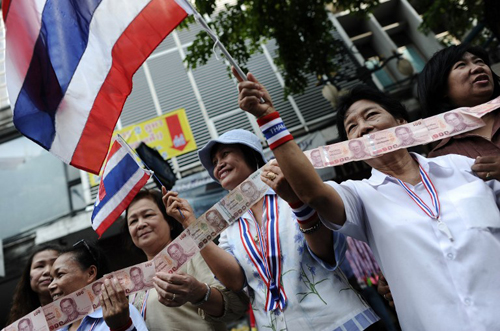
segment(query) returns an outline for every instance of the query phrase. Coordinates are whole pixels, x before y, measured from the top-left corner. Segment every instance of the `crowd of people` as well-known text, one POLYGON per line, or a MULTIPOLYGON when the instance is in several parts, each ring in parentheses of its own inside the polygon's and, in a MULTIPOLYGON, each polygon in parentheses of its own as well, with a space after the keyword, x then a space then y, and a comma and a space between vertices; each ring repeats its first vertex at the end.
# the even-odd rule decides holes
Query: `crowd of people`
MULTIPOLYGON (((375 89, 362 85, 354 87, 338 102, 337 127, 342 140, 352 140, 348 148, 373 169, 370 178, 339 183, 321 180, 312 165, 321 162, 321 155, 305 156, 286 129, 265 87, 250 73, 245 81, 234 72, 239 81, 239 107, 256 117, 275 157, 273 161, 267 162, 260 139, 253 133, 240 129, 232 130, 209 142, 198 152, 201 163, 211 177, 228 191, 233 191, 258 169, 262 168, 261 180, 270 187, 267 192, 236 221, 223 231, 217 244, 210 242, 196 254, 186 252, 174 244, 168 247, 171 256, 185 263, 177 273, 156 272, 151 289, 139 291, 145 286, 140 268, 129 272, 137 292, 127 297, 117 278, 105 279, 94 290, 102 307, 89 314, 80 314, 71 299, 60 300, 61 310, 69 323, 64 330, 226 330, 226 323, 242 317, 250 305, 258 330, 383 330, 377 313, 351 285, 340 267, 346 254, 355 275, 373 285, 396 311, 402 330, 497 330, 494 303, 500 294, 496 281, 500 275, 500 135, 500 109, 485 115, 483 127, 444 139, 437 143, 427 157, 401 149, 371 158, 356 139, 370 133, 406 124, 408 120, 404 105, 375 89), (361 261, 369 262, 369 273, 364 273, 361 261)), ((19 330, 29 328, 29 323, 20 319, 35 309, 89 285, 109 272, 104 254, 97 246, 83 240, 68 248, 41 246, 32 254, 17 286, 8 323, 20 320, 19 330)), ((480 48, 460 45, 446 48, 434 55, 419 75, 418 92, 424 116, 436 115, 455 108, 476 106, 500 96, 500 79, 491 69, 487 54, 480 48)), ((150 261, 196 219, 193 210, 181 193, 142 189, 127 208, 123 230, 132 246, 141 250, 150 261)), ((394 131, 405 146, 415 144, 415 139, 404 126, 394 131)), ((218 232, 223 228, 220 213, 206 215, 208 224, 218 232)), ((467 124, 458 116, 451 114, 444 121, 462 132, 467 124)), ((238 189, 245 195, 256 197, 259 192, 247 182, 238 189)))

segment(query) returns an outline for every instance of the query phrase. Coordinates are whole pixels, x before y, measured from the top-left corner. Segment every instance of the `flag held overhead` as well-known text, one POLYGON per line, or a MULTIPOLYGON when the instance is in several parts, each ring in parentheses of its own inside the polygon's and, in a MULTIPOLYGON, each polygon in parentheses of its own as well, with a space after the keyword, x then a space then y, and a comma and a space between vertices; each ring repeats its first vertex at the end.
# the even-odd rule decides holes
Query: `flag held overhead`
POLYGON ((192 11, 184 0, 96 0, 78 1, 56 0, 12 0, 3 2, 3 14, 6 26, 6 70, 8 91, 14 115, 14 124, 20 132, 69 164, 81 169, 98 174, 107 153, 112 134, 126 100, 132 89, 132 76, 155 48, 192 11))

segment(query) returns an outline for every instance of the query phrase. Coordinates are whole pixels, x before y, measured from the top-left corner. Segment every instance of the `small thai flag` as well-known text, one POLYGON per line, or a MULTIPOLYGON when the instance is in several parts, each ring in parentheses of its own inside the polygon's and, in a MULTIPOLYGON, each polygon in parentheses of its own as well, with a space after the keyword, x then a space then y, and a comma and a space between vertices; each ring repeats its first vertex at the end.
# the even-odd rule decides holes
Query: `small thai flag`
POLYGON ((2 9, 6 30, 6 79, 15 127, 24 135, 67 163, 95 174, 99 173, 109 147, 113 132, 125 102, 132 89, 132 76, 158 44, 181 22, 192 12, 185 0, 81 0, 74 1, 61 0, 3 0, 2 9))
POLYGON ((95 202, 91 220, 93 228, 100 237, 123 212, 128 206, 134 197, 147 182, 152 175, 151 171, 143 169, 136 157, 132 152, 131 149, 119 136, 115 141, 107 157, 99 188, 98 195, 95 202))

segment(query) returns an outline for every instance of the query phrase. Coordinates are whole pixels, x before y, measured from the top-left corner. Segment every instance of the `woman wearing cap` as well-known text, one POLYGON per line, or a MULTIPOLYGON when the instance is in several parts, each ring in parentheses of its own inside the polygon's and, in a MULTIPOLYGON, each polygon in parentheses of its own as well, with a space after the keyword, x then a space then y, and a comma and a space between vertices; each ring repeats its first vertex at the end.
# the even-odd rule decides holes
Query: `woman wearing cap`
MULTIPOLYGON (((301 203, 283 178, 280 169, 275 165, 267 165, 263 170, 262 180, 272 188, 250 210, 221 234, 219 247, 211 242, 201 250, 201 254, 215 275, 224 285, 233 290, 240 290, 246 285, 249 291, 258 329, 289 330, 364 330, 379 319, 351 287, 338 266, 345 251, 345 238, 323 227, 314 211, 301 203)), ((200 160, 212 178, 220 183, 225 189, 232 190, 266 162, 259 137, 245 130, 232 130, 211 141, 199 151, 200 160)), ((169 192, 164 197, 167 212, 185 225, 194 220, 190 206, 174 192, 169 192), (184 221, 177 208, 181 209, 184 221)), ((250 186, 245 189, 246 194, 255 194, 254 189, 250 186)))
MULTIPOLYGON (((405 330, 498 330, 497 310, 494 304, 500 295, 500 288, 494 280, 500 278, 500 182, 493 180, 485 182, 469 170, 475 160, 459 155, 449 155, 428 159, 402 148, 364 161, 373 168, 371 178, 364 180, 350 180, 339 184, 332 181, 324 183, 286 129, 279 115, 273 107, 269 94, 253 75, 248 74, 249 81, 240 82, 239 106, 255 115, 268 141, 274 141, 275 133, 279 131, 281 140, 271 147, 289 183, 300 198, 316 210, 325 226, 368 243, 390 284, 401 326, 405 330), (267 101, 260 104, 260 98, 267 101)), ((340 136, 355 139, 406 123, 404 105, 377 90, 363 85, 354 88, 339 101, 337 126, 340 136)))

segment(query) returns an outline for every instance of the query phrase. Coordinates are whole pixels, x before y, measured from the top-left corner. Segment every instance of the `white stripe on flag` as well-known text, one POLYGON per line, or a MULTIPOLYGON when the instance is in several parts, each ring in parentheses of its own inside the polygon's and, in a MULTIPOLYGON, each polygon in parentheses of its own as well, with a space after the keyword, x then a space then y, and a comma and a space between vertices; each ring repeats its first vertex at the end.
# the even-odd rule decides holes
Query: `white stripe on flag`
POLYGON ((81 59, 65 95, 59 107, 55 117, 56 135, 50 150, 66 162, 70 162, 85 126, 87 118, 94 103, 96 97, 111 68, 112 62, 111 52, 114 45, 127 27, 148 4, 152 0, 137 0, 124 2, 123 0, 103 0, 94 13, 89 29, 89 38, 87 47, 81 59), (109 13, 116 13, 110 20, 109 13), (66 123, 72 123, 71 127, 66 123))
POLYGON ((102 180, 104 180, 110 172, 114 169, 116 165, 120 163, 123 158, 129 155, 126 149, 122 147, 114 153, 112 157, 108 160, 105 166, 105 172, 103 173, 102 180))
POLYGON ((38 37, 41 26, 41 20, 42 12, 47 0, 26 1, 28 0, 13 0, 10 4, 6 24, 6 37, 9 41, 6 50, 5 65, 6 75, 10 78, 7 86, 12 108, 14 108, 32 59, 35 44, 38 37), (19 21, 27 21, 32 23, 19 25, 19 21), (17 40, 23 40, 23 42, 14 42, 17 40))
POLYGON ((143 169, 139 168, 134 174, 112 198, 102 207, 100 211, 95 217, 92 224, 93 229, 96 230, 103 221, 111 214, 130 192, 137 183, 139 182, 146 172, 143 169))

